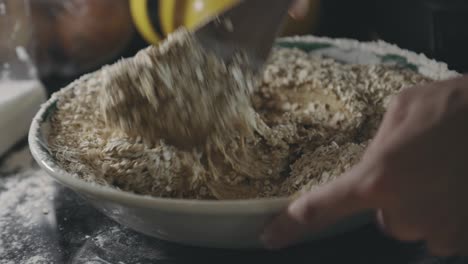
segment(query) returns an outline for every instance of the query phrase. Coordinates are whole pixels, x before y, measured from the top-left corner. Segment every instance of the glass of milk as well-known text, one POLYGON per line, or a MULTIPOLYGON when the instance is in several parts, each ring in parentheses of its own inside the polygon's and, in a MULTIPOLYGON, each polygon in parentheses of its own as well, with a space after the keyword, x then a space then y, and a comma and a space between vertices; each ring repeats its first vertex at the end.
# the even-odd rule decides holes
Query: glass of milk
POLYGON ((29 5, 29 0, 0 0, 0 157, 4 155, 8 150, 18 142, 26 138, 30 123, 34 115, 37 111, 40 105, 45 99, 45 90, 38 79, 35 66, 30 58, 30 51, 33 44, 31 19, 29 5))

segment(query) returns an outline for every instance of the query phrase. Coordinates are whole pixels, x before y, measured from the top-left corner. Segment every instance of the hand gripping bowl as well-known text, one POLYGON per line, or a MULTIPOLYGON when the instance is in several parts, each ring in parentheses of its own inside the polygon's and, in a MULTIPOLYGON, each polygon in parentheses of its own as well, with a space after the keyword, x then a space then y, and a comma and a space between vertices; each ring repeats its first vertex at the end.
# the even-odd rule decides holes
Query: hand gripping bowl
MULTIPOLYGON (((252 200, 208 201, 160 198, 138 195, 86 182, 66 172, 55 162, 48 149, 47 137, 50 130, 49 118, 54 112, 57 95, 43 105, 32 122, 29 135, 30 149, 35 159, 45 171, 57 181, 76 192, 112 219, 139 232, 165 240, 189 245, 209 247, 228 248, 255 248, 261 246, 258 238, 265 224, 288 205, 289 198, 277 198, 252 200)), ((434 79, 444 79, 458 74, 448 70, 445 64, 429 60, 425 56, 402 50, 396 47, 382 42, 366 43, 343 39, 330 39, 307 36, 305 37, 284 38, 277 41, 277 45, 287 47, 294 47, 310 52, 319 53, 346 63, 372 64, 387 63, 408 67, 434 79)), ((371 218, 368 213, 364 213, 345 220, 320 233, 309 236, 310 239, 319 239, 347 231, 369 222, 371 218)), ((63 89, 72 89, 73 83, 63 89)), ((90 74, 81 78, 90 78, 90 74)))

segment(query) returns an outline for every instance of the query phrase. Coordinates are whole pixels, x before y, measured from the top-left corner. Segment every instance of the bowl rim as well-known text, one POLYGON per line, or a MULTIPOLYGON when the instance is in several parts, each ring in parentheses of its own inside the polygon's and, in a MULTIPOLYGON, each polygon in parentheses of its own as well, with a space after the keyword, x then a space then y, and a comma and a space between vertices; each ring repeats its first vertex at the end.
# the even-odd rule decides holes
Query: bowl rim
MULTIPOLYGON (((233 200, 204 200, 173 198, 164 198, 137 194, 120 190, 107 186, 91 183, 77 177, 67 172, 56 163, 49 152, 47 147, 41 144, 40 133, 40 125, 44 122, 43 118, 47 111, 53 107, 61 93, 69 89, 73 89, 74 85, 80 80, 91 77, 94 73, 89 73, 79 78, 52 95, 39 109, 32 121, 28 135, 29 146, 32 156, 45 171, 57 181, 81 194, 92 195, 122 204, 126 204, 134 207, 155 208, 171 211, 180 211, 209 214, 237 214, 241 213, 250 214, 262 214, 266 212, 275 212, 285 207, 294 197, 281 197, 233 200)), ((341 49, 348 50, 360 50, 380 55, 387 54, 396 54, 405 58, 410 62, 420 66, 420 73, 435 79, 442 79, 460 75, 456 72, 449 70, 446 64, 432 60, 423 55, 412 52, 382 41, 372 42, 361 42, 352 39, 319 37, 308 35, 302 36, 279 38, 278 43, 284 42, 293 43, 320 43, 331 44, 341 49)))

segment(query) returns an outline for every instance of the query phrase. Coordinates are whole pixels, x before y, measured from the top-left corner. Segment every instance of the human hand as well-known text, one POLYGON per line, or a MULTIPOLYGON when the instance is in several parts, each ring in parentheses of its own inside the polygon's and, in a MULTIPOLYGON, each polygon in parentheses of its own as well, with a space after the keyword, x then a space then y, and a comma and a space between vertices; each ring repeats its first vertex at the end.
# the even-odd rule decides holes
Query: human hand
POLYGON ((405 241, 425 241, 433 254, 442 255, 468 254, 468 157, 466 153, 468 149, 468 75, 450 80, 438 82, 405 90, 395 97, 387 112, 376 136, 366 151, 361 161, 350 171, 333 182, 304 195, 295 201, 267 227, 262 238, 268 248, 274 249, 285 247, 293 242, 306 232, 316 232, 325 228, 343 218, 368 209, 376 209, 378 222, 384 231, 398 239, 405 241))

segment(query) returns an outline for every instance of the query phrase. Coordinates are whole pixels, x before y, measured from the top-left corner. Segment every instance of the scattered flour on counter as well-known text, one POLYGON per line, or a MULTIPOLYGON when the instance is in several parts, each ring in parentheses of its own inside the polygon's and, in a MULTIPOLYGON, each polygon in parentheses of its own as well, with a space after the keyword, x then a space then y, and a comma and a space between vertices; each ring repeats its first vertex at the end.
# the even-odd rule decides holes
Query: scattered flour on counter
POLYGON ((166 262, 171 259, 170 254, 167 253, 166 248, 170 248, 174 246, 139 234, 127 228, 117 225, 112 226, 103 226, 100 228, 86 240, 70 261, 72 263, 112 263, 119 264, 142 263, 153 263, 166 262))
MULTIPOLYGON (((0 264, 15 263, 35 264, 50 263, 54 263, 54 258, 50 254, 51 243, 40 234, 49 232, 47 225, 53 225, 54 217, 50 214, 46 216, 42 212, 46 210, 52 211, 52 202, 49 198, 54 195, 55 189, 54 182, 40 170, 32 165, 32 160, 26 148, 9 156, 0 167, 0 203, 1 207, 0 214, 0 264)), ((54 234, 46 234, 49 238, 54 234)))
POLYGON ((50 261, 48 261, 48 259, 42 256, 33 256, 35 257, 31 257, 23 263, 28 264, 33 264, 46 263, 50 263, 50 261))

